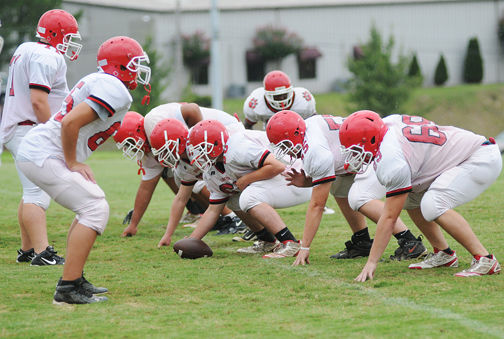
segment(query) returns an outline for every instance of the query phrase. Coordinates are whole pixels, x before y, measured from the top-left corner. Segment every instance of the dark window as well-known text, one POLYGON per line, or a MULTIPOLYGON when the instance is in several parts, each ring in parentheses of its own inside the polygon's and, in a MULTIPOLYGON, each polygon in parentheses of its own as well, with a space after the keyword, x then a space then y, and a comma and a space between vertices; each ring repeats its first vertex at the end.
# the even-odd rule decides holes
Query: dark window
POLYGON ((302 61, 303 60, 298 60, 298 64, 299 76, 300 79, 311 79, 316 78, 316 59, 309 59, 302 61))
POLYGON ((208 64, 202 64, 195 66, 191 67, 191 80, 193 84, 201 85, 205 85, 208 84, 208 64))
POLYGON ((262 81, 265 75, 265 62, 261 56, 256 52, 252 50, 248 50, 246 53, 247 80, 249 82, 258 82, 262 81))

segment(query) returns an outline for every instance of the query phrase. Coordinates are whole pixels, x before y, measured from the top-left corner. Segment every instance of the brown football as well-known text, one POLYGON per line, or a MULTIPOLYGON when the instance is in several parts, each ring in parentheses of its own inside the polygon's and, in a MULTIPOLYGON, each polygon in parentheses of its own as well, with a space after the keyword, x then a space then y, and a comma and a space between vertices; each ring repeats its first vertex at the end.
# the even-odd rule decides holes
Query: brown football
POLYGON ((195 259, 203 257, 210 257, 213 255, 213 251, 211 249, 206 243, 199 239, 191 238, 185 238, 176 242, 173 247, 175 253, 177 253, 181 258, 188 259, 195 259))

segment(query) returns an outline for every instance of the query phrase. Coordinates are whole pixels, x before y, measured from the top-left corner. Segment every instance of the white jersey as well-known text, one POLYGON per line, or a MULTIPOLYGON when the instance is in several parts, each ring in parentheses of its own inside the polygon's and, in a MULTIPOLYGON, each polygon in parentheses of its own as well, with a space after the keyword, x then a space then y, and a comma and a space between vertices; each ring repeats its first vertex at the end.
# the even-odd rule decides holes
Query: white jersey
POLYGON ((254 130, 246 130, 241 133, 235 133, 230 135, 227 144, 227 150, 224 156, 224 163, 222 167, 219 163, 203 174, 204 179, 210 192, 210 197, 209 202, 212 204, 222 203, 228 200, 231 195, 241 192, 235 184, 239 178, 262 167, 266 158, 270 153, 269 146, 270 144, 265 132, 254 130))
POLYGON ((145 181, 150 180, 156 177, 162 173, 164 168, 154 156, 151 151, 145 155, 141 160, 142 164, 142 168, 145 170, 144 171, 142 175, 142 180, 145 181))
POLYGON ((41 166, 48 157, 64 159, 61 138, 61 120, 74 107, 83 102, 87 104, 95 111, 99 118, 80 128, 76 148, 76 161, 83 162, 119 128, 121 121, 131 105, 132 98, 127 88, 118 78, 103 72, 97 72, 88 75, 81 79, 73 88, 65 99, 59 112, 53 116, 47 123, 37 126, 27 133, 20 147, 18 156, 41 166))
MULTIPOLYGON (((178 103, 168 103, 156 107, 146 114, 144 122, 144 127, 146 134, 150 142, 150 136, 156 124, 165 119, 175 119, 183 123, 187 127, 188 127, 182 116, 181 109, 182 104, 178 103)), ((225 126, 238 123, 237 119, 225 112, 215 109, 203 107, 200 107, 201 112, 204 120, 217 120, 225 126)))
POLYGON ((428 188, 433 181, 442 173, 458 165, 470 157, 485 141, 485 137, 473 133, 469 131, 450 126, 438 126, 434 123, 421 117, 402 115, 391 115, 382 119, 389 128, 380 146, 379 153, 376 157, 374 165, 376 170, 376 174, 381 184, 386 187, 387 197, 407 192, 421 192, 428 188))
POLYGON ((341 151, 339 136, 339 130, 344 119, 340 117, 327 115, 316 115, 306 120, 306 133, 304 141, 302 157, 304 170, 307 176, 311 177, 313 185, 335 180, 337 175, 346 175, 347 173, 344 168, 344 160, 341 151))
POLYGON ((52 115, 59 110, 62 101, 68 93, 68 88, 66 78, 67 67, 63 56, 53 47, 45 43, 37 42, 27 42, 22 44, 16 49, 10 62, 8 79, 6 85, 5 101, 0 128, 0 145, 10 139, 16 125, 21 122, 28 121, 39 123, 33 110, 30 97, 30 89, 39 89, 48 93, 48 101, 52 115))
MULTIPOLYGON (((253 124, 261 121, 266 122, 278 111, 269 105, 264 96, 265 92, 264 88, 260 87, 253 91, 244 102, 243 111, 245 118, 249 123, 253 124)), ((292 102, 291 107, 286 107, 285 109, 294 111, 300 115, 304 120, 316 114, 316 105, 315 100, 311 93, 307 89, 300 87, 294 87, 293 99, 292 102)))

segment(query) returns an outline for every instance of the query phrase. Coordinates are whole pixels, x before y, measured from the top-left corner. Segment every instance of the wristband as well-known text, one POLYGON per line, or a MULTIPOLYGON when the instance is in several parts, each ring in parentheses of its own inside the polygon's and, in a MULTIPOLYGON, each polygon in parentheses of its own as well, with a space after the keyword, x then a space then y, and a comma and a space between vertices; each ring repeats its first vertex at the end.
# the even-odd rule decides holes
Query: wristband
POLYGON ((300 250, 305 250, 309 251, 311 249, 308 247, 302 247, 301 245, 300 250))

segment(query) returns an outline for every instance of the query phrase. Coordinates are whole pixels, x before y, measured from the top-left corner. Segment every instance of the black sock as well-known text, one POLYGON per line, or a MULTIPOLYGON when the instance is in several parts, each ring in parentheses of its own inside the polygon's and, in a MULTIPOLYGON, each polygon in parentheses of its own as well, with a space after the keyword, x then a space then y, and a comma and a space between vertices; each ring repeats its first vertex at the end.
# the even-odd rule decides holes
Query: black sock
POLYGON ((493 255, 491 254, 490 254, 486 256, 487 258, 492 259, 493 259, 493 255))
POLYGON ((370 241, 370 237, 368 229, 368 227, 358 231, 353 234, 353 238, 357 241, 370 241))
POLYGON ((275 242, 276 240, 275 236, 266 229, 264 227, 262 230, 258 232, 254 232, 259 240, 265 241, 268 242, 275 242))
POLYGON ((443 252, 449 255, 453 255, 454 251, 449 247, 446 249, 442 250, 443 252))
POLYGON ((396 234, 394 234, 394 236, 397 240, 402 239, 404 239, 408 241, 416 240, 416 239, 412 233, 411 234, 410 230, 405 230, 407 231, 403 231, 396 234))
POLYGON ((77 278, 77 279, 70 281, 65 280, 61 280, 59 284, 58 284, 59 286, 72 285, 76 285, 77 281, 81 279, 82 278, 77 278))
POLYGON ((288 241, 286 240, 291 240, 296 242, 297 240, 290 231, 287 227, 286 227, 274 235, 280 242, 288 241))

